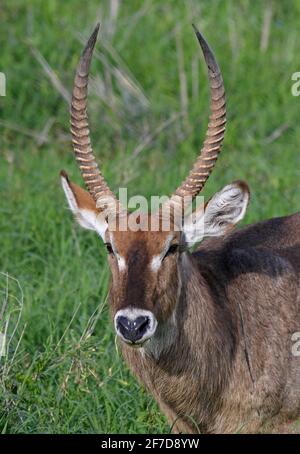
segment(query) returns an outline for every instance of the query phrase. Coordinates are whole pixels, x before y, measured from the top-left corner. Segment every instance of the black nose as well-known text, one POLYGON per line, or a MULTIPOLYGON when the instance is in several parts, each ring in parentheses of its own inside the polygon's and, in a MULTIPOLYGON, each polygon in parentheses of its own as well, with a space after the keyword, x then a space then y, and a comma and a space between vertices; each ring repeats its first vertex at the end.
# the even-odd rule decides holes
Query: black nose
POLYGON ((144 316, 140 316, 133 320, 130 319, 125 316, 119 316, 117 319, 117 327, 120 332, 125 339, 130 341, 134 343, 141 339, 147 331, 150 322, 149 317, 144 316))

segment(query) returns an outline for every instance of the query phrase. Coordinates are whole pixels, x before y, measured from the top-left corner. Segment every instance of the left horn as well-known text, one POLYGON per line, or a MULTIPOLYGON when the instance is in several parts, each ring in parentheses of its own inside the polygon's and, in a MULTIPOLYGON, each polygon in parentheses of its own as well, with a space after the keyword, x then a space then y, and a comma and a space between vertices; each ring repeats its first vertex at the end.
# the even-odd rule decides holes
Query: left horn
POLYGON ((205 140, 201 152, 190 173, 183 183, 177 189, 171 199, 175 204, 180 201, 183 197, 188 196, 195 198, 204 186, 215 165, 220 152, 225 133, 226 115, 226 106, 224 85, 221 73, 217 62, 211 49, 206 41, 193 24, 193 27, 202 50, 208 70, 208 76, 210 88, 210 117, 205 140))

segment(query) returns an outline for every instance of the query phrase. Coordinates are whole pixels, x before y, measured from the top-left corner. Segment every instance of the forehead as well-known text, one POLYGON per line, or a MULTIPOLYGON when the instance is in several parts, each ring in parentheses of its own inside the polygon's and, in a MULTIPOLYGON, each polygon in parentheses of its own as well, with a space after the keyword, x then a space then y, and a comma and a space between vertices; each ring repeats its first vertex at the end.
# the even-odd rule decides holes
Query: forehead
POLYGON ((117 249, 120 255, 127 256, 129 252, 135 249, 142 249, 149 255, 154 255, 159 253, 167 244, 180 237, 180 232, 172 230, 171 228, 164 230, 156 224, 151 222, 151 216, 145 215, 141 215, 140 220, 141 229, 134 231, 129 228, 125 231, 121 231, 117 229, 107 231, 107 239, 114 243, 114 245, 117 249), (153 225, 157 226, 155 230, 151 229, 153 225))

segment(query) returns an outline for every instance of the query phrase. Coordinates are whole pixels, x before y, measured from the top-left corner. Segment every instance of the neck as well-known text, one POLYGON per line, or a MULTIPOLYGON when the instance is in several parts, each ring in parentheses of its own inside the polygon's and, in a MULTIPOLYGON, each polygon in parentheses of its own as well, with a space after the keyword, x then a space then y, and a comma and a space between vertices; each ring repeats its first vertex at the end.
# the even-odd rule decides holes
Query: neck
POLYGON ((225 299, 225 295, 216 278, 207 268, 201 270, 193 254, 185 253, 182 257, 178 270, 180 287, 176 308, 169 320, 159 326, 155 335, 145 346, 142 353, 145 357, 150 356, 156 363, 163 363, 164 367, 171 368, 170 373, 176 373, 190 370, 200 378, 204 386, 208 385, 213 388, 220 387, 226 382, 235 351, 236 339, 233 334, 236 323, 236 317, 235 312, 231 311, 229 303, 225 299))

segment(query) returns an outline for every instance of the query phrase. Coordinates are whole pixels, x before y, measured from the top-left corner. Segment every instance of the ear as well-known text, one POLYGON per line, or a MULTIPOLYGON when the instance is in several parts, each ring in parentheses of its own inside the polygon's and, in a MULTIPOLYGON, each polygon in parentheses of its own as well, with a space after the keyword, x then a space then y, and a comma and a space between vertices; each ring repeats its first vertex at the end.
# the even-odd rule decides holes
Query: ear
POLYGON ((226 186, 222 190, 216 193, 207 203, 204 210, 194 213, 191 215, 192 219, 187 222, 184 227, 184 231, 187 243, 193 244, 203 239, 203 237, 210 237, 226 235, 238 222, 242 220, 246 212, 250 196, 250 191, 248 185, 242 181, 236 181, 226 186))
POLYGON ((107 223, 104 218, 99 209, 96 208, 96 203, 91 195, 76 184, 72 183, 69 179, 67 174, 65 171, 61 171, 60 175, 63 189, 70 208, 74 215, 76 220, 83 228, 96 231, 101 236, 104 242, 105 232, 107 229, 107 223))

